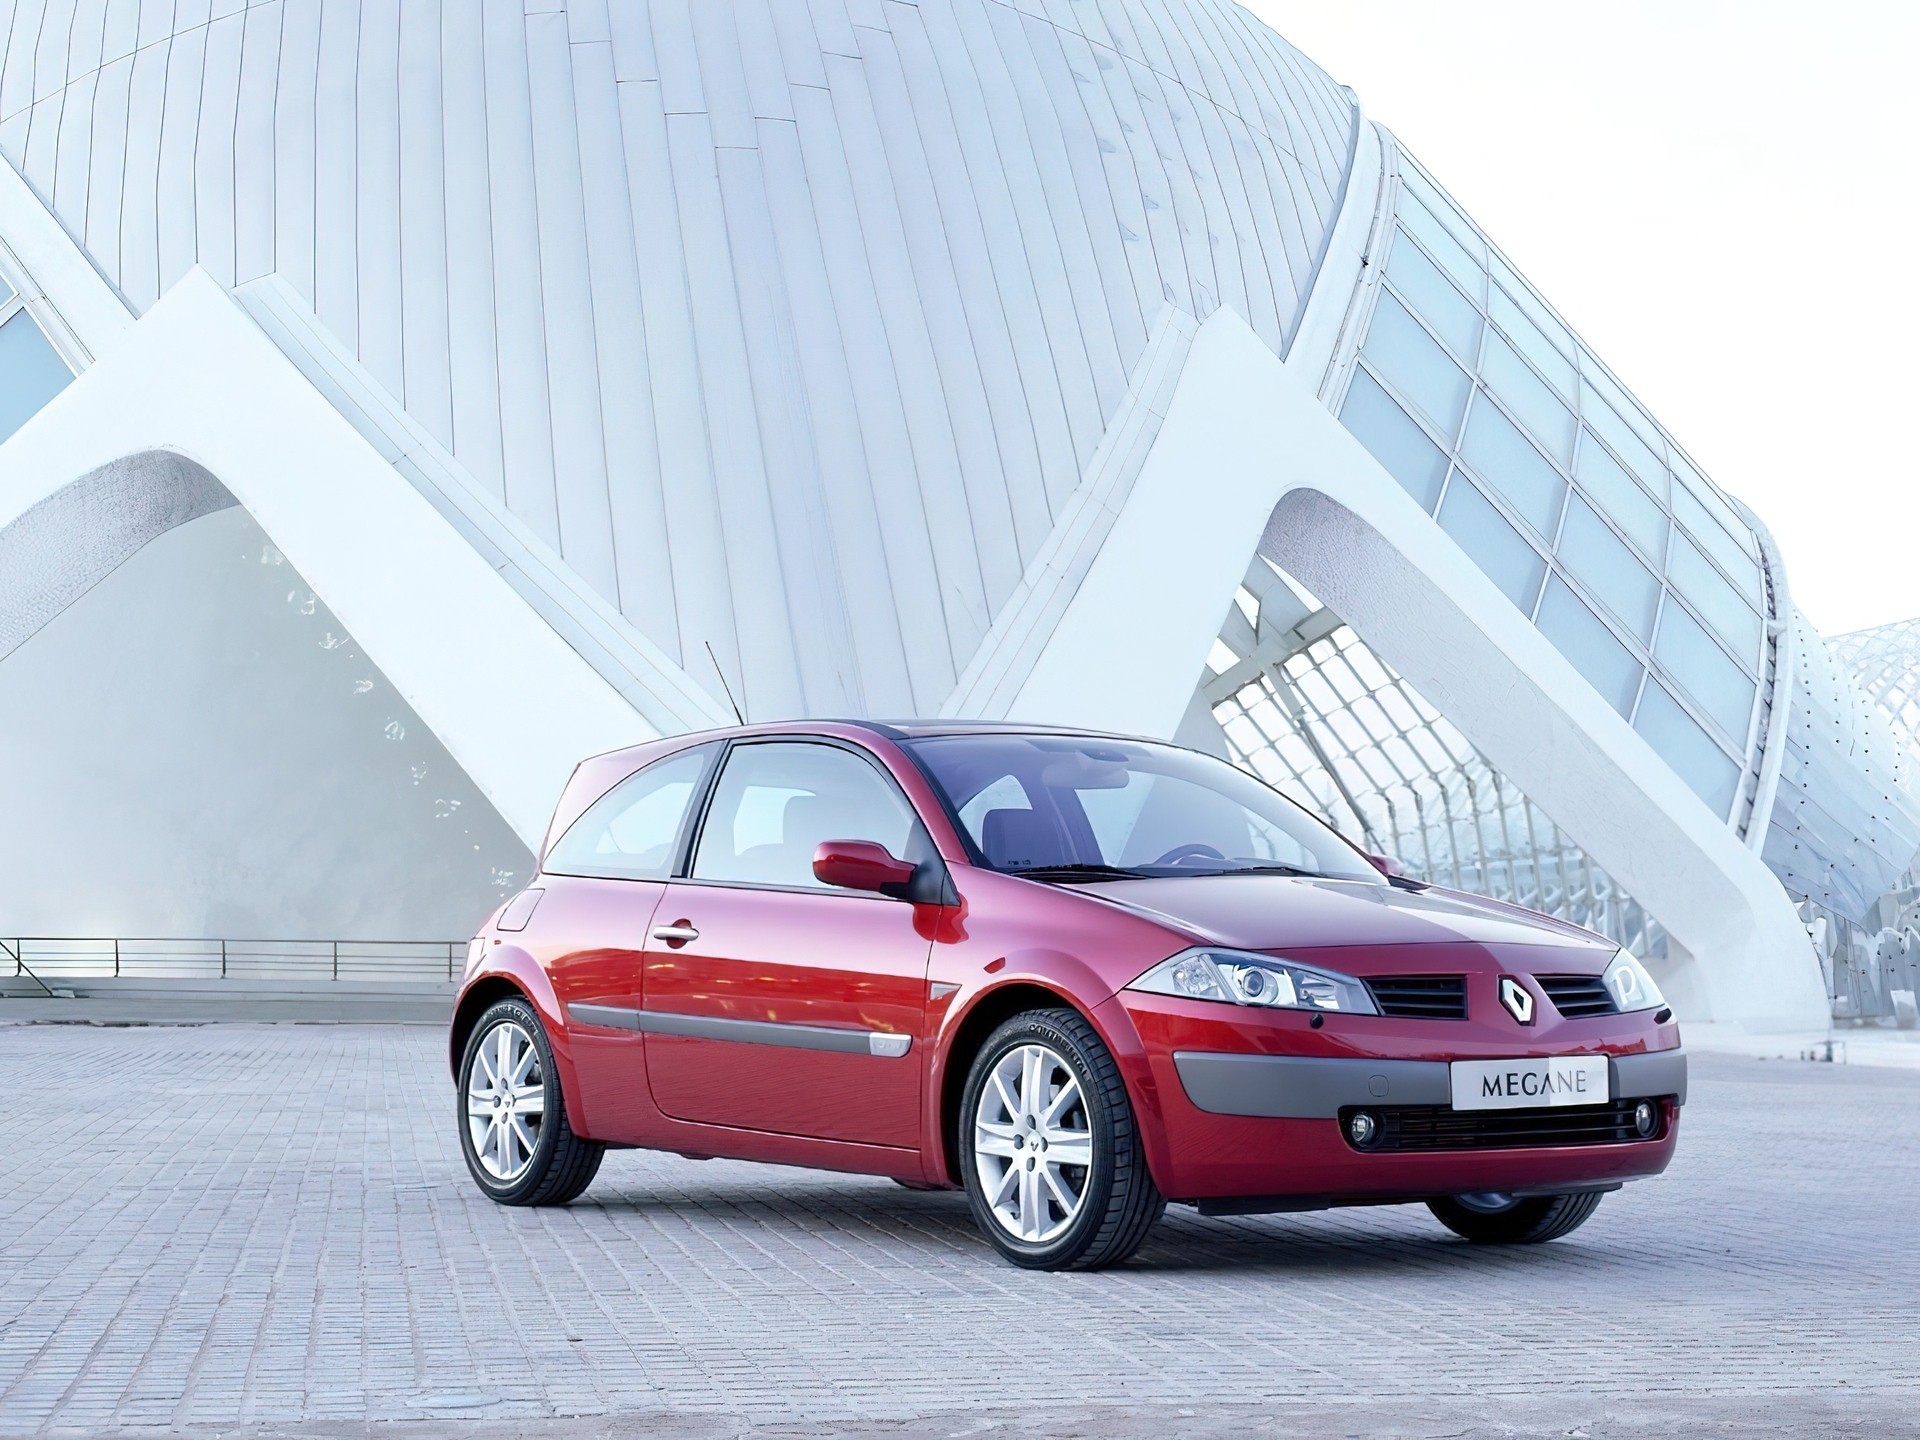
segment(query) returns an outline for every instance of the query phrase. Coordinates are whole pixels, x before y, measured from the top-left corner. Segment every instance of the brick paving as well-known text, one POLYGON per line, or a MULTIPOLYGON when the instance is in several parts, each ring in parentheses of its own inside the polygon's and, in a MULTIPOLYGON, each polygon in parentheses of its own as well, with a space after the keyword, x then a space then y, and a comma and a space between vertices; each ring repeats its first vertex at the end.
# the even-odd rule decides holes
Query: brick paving
POLYGON ((491 1436, 788 1433, 1279 1434, 1655 1433, 1681 1414, 1732 1433, 1909 1433, 1920 1389, 1920 1071, 1699 1056, 1678 1159, 1667 1176, 1614 1194, 1576 1235, 1543 1247, 1481 1251, 1455 1241, 1417 1207, 1211 1221, 1177 1208, 1125 1269, 1098 1275, 1046 1276, 1004 1266, 975 1234, 960 1195, 910 1192, 878 1179, 615 1151, 584 1199, 562 1210, 502 1210, 478 1195, 459 1160, 441 1031, 416 1026, 228 1025, 120 1029, 0 1026, 9 1143, 0 1176, 0 1434, 186 1432, 491 1436))

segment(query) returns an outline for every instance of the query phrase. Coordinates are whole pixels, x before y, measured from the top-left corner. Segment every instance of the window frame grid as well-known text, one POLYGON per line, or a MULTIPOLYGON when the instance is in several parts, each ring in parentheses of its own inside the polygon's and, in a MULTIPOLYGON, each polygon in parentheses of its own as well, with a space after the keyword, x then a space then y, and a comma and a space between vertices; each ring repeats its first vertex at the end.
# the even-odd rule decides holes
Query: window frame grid
MULTIPOLYGON (((1572 340, 1575 353, 1568 361, 1575 369, 1576 390, 1580 389, 1579 381, 1590 376, 1598 379, 1595 389, 1601 391, 1603 400, 1613 403, 1606 392, 1611 391, 1625 402, 1625 409, 1615 408, 1622 421, 1638 434, 1644 443, 1648 440, 1641 426, 1634 423, 1635 416, 1658 437, 1663 452, 1658 457, 1665 469, 1668 486, 1689 484, 1674 461, 1677 455, 1689 472, 1700 480, 1712 498, 1700 501, 1712 518, 1712 504, 1719 503, 1738 519, 1738 505, 1714 484, 1705 472, 1665 429, 1637 400, 1629 389, 1579 335, 1530 284, 1521 273, 1491 240, 1474 227, 1480 243, 1489 256, 1488 264, 1482 270, 1488 284, 1500 284, 1499 276, 1492 271, 1491 259, 1497 255, 1505 268, 1529 293, 1531 299, 1556 321, 1572 340)), ((1665 513, 1670 524, 1677 527, 1690 538, 1708 562, 1765 624, 1767 617, 1755 604, 1749 592, 1731 576, 1712 554, 1712 548, 1679 518, 1670 495, 1666 497, 1651 496, 1665 513)), ((1438 336, 1406 295, 1388 280, 1386 268, 1391 259, 1391 249, 1399 233, 1404 233, 1443 274, 1447 273, 1444 266, 1419 241, 1417 236, 1396 221, 1385 227, 1387 250, 1380 263, 1380 283, 1389 285, 1396 297, 1438 341, 1438 336)), ((1530 369, 1537 378, 1558 394, 1558 388, 1532 362, 1525 350, 1505 328, 1500 326, 1491 312, 1491 305, 1483 300, 1479 305, 1483 323, 1480 350, 1485 351, 1485 325, 1497 329, 1516 357, 1530 369)), ((1638 484, 1639 478, 1633 468, 1622 459, 1599 431, 1586 423, 1586 413, 1583 393, 1576 396, 1570 408, 1576 418, 1576 440, 1582 426, 1638 484)), ((1742 521, 1737 529, 1727 532, 1737 547, 1752 560, 1757 568, 1763 568, 1758 538, 1750 524, 1742 521)), ((1406 151, 1396 146, 1396 160, 1412 168, 1419 181, 1444 198, 1445 192, 1406 151)), ((1470 370, 1476 385, 1483 385, 1477 356, 1470 370)), ((1524 315, 1527 306, 1509 293, 1508 297, 1524 315)), ((1450 232, 1453 227, 1447 225, 1445 215, 1436 211, 1434 216, 1450 232)), ((1532 439, 1531 435, 1517 418, 1509 413, 1509 417, 1532 439)), ((1456 206, 1450 206, 1460 217, 1463 223, 1472 224, 1456 206)), ((1398 196, 1397 183, 1403 171, 1396 169, 1395 204, 1398 196)), ((1566 467, 1559 466, 1549 454, 1548 459, 1565 473, 1566 467)), ((1458 354, 1449 347, 1445 347, 1457 362, 1458 354)), ((1591 503, 1595 503, 1590 493, 1583 491, 1591 503)), ((1362 343, 1367 332, 1362 329, 1362 343)), ((1607 512, 1596 504, 1603 515, 1607 512)), ((1664 570, 1660 577, 1665 584, 1664 570)))
MULTIPOLYGON (((1558 468, 1557 463, 1534 447, 1569 486, 1557 512, 1551 550, 1542 549, 1533 523, 1520 516, 1496 489, 1459 458, 1457 445, 1440 440, 1438 431, 1364 354, 1355 356, 1362 369, 1445 453, 1448 463, 1429 518, 1437 516, 1458 473, 1505 519, 1545 564, 1542 581, 1522 615, 1536 627, 1547 580, 1558 577, 1628 651, 1642 668, 1635 685, 1632 708, 1622 716, 1631 726, 1637 717, 1648 674, 1658 675, 1670 695, 1729 757, 1745 768, 1759 718, 1761 678, 1727 646, 1718 631, 1672 583, 1663 569, 1653 573, 1659 590, 1650 639, 1642 642, 1558 555, 1570 494, 1577 493, 1616 537, 1627 543, 1637 557, 1640 553, 1597 499, 1558 468), (1736 738, 1699 706, 1679 674, 1653 656, 1671 597, 1755 686, 1744 735, 1736 738)), ((1489 397, 1501 413, 1518 426, 1518 422, 1476 376, 1460 425, 1462 435, 1480 397, 1489 397)), ((1760 617, 1763 647, 1766 639, 1766 617, 1760 617)))
MULTIPOLYGON (((1671 498, 1651 494, 1635 472, 1587 421, 1584 389, 1578 382, 1591 369, 1602 381, 1593 388, 1605 400, 1607 390, 1618 391, 1645 426, 1650 427, 1661 442, 1660 459, 1668 486, 1685 483, 1674 468, 1673 453, 1679 448, 1565 321, 1529 285, 1530 298, 1560 324, 1572 341, 1576 355, 1569 357, 1579 393, 1568 408, 1574 419, 1574 447, 1570 462, 1563 464, 1543 448, 1517 414, 1483 378, 1480 367, 1489 327, 1501 336, 1517 360, 1556 396, 1561 393, 1492 315, 1485 287, 1500 283, 1489 260, 1482 263, 1482 298, 1477 301, 1460 290, 1445 266, 1397 216, 1400 180, 1404 172, 1396 166, 1391 202, 1396 214, 1383 229, 1387 249, 1375 263, 1374 293, 1357 333, 1357 342, 1337 394, 1331 396, 1336 414, 1343 405, 1357 364, 1440 450, 1448 462, 1429 517, 1437 516, 1453 484, 1456 471, 1464 472, 1476 491, 1507 521, 1545 564, 1545 572, 1525 617, 1534 624, 1547 589, 1546 580, 1557 575, 1640 665, 1631 708, 1625 717, 1630 725, 1637 718, 1649 674, 1659 678, 1666 692, 1718 747, 1744 771, 1748 762, 1762 706, 1769 619, 1677 514, 1671 498), (1567 493, 1576 493, 1642 564, 1648 562, 1639 545, 1628 535, 1607 506, 1572 473, 1582 443, 1600 444, 1604 453, 1656 504, 1668 527, 1663 561, 1657 568, 1647 563, 1659 590, 1651 635, 1644 642, 1612 614, 1611 610, 1559 557, 1568 507, 1567 493), (1453 437, 1445 437, 1364 352, 1380 290, 1385 289, 1447 357, 1469 375, 1471 386, 1453 437), (1548 549, 1541 548, 1539 532, 1461 457, 1460 446, 1475 408, 1484 395, 1569 488, 1562 495, 1548 549), (1669 596, 1677 598, 1682 608, 1755 686, 1744 735, 1736 737, 1703 710, 1679 675, 1654 657, 1669 596), (1751 660, 1740 657, 1674 584, 1669 576, 1674 528, 1687 537, 1701 557, 1759 621, 1759 651, 1751 660), (1416 303, 1387 273, 1393 246, 1404 240, 1415 247, 1453 290, 1478 310, 1481 322, 1475 356, 1470 364, 1463 362, 1459 351, 1438 332, 1416 303)), ((1478 241, 1490 257, 1496 255, 1523 286, 1526 280, 1483 234, 1478 241)), ((1419 179, 1439 193, 1437 185, 1401 150, 1398 160, 1411 165, 1419 179)), ((1730 535, 1743 554, 1758 548, 1758 539, 1750 534, 1747 539, 1730 535)), ((1435 212, 1434 219, 1452 234, 1453 230, 1443 213, 1435 212)), ((1623 414, 1620 420, 1638 433, 1642 429, 1623 414)), ((1528 306, 1510 295, 1508 299, 1524 314, 1528 306)), ((1704 473, 1687 457, 1686 463, 1705 481, 1704 473)))
POLYGON ((91 363, 93 358, 5 241, 4 235, 0 235, 0 277, 14 293, 0 308, 0 324, 5 324, 22 311, 26 311, 56 356, 74 378, 78 378, 91 363))

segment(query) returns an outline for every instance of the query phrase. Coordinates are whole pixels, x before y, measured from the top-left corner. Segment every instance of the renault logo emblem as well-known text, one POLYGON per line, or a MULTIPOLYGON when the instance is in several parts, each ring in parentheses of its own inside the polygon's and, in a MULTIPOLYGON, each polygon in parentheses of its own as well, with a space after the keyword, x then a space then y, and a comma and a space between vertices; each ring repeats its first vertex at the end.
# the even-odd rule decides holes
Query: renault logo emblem
POLYGON ((1534 998, 1517 980, 1509 976, 1502 976, 1498 988, 1500 1001, 1521 1025, 1528 1025, 1532 1023, 1534 1008, 1534 998))

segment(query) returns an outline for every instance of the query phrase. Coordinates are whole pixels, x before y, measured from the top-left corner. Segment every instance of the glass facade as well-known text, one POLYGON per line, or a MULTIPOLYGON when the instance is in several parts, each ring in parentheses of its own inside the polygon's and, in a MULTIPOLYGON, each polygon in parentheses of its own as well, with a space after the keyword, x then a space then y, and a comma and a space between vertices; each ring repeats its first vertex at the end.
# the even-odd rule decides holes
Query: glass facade
MULTIPOLYGON (((1415 878, 1524 905, 1603 932, 1642 956, 1667 954, 1666 932, 1448 721, 1343 624, 1289 654, 1266 657, 1256 668, 1243 663, 1260 652, 1260 639, 1279 628, 1261 613, 1262 598, 1244 586, 1214 654, 1215 681, 1206 688, 1231 758, 1370 849, 1394 858, 1415 878)), ((1256 560, 1248 586, 1284 584, 1256 560)))
POLYGON ((1412 497, 1718 815, 1731 816, 1753 737, 1765 652, 1768 595, 1754 531, 1486 239, 1402 151, 1390 239, 1374 305, 1339 411, 1342 420, 1412 497))
POLYGON ((5 441, 73 379, 73 374, 26 309, 26 302, 4 279, 0 279, 0 362, 0 443, 5 441))

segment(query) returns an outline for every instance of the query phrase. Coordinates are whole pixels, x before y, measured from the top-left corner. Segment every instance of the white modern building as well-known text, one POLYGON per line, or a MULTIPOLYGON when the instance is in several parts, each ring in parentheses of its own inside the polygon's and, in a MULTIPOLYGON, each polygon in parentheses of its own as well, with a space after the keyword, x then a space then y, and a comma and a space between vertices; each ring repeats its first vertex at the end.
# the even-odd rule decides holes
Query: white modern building
POLYGON ((1823 1024, 1828 1002, 1808 906, 1863 927, 1920 851, 1912 746, 1794 609, 1780 552, 1761 520, 1709 479, 1358 99, 1228 0, 440 0, 18 0, 0 43, 0 699, 0 933, 462 936, 494 896, 524 881, 552 800, 577 757, 645 737, 749 717, 930 714, 1068 722, 1178 738, 1234 756, 1431 879, 1517 897, 1609 929, 1648 954, 1685 1016, 1761 1029, 1823 1024))

